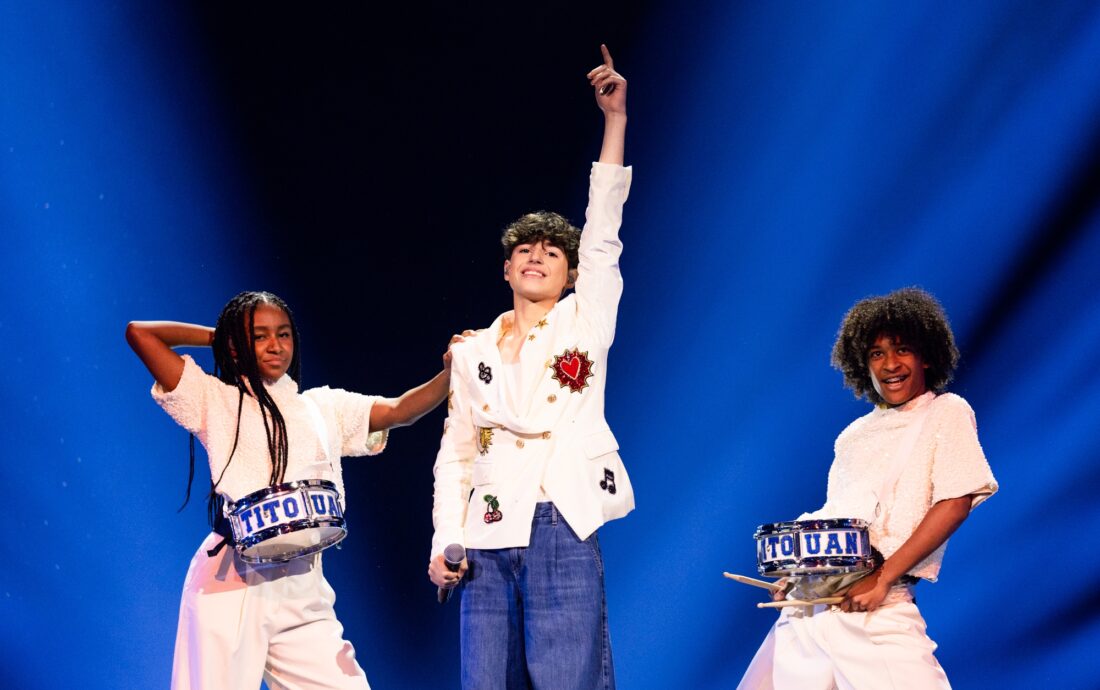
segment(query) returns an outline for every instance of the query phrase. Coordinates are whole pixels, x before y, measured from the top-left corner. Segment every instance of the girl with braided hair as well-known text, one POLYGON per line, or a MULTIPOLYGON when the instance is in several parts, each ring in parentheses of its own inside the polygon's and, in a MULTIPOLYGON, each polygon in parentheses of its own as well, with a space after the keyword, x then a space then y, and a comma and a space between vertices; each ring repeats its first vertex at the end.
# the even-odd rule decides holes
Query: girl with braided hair
POLYGON ((307 479, 326 479, 344 496, 339 457, 377 454, 385 448, 389 428, 411 424, 442 402, 449 386, 449 353, 444 356, 444 369, 429 381, 391 399, 323 387, 299 392, 300 370, 299 336, 290 309, 280 298, 268 292, 242 292, 225 305, 215 327, 173 322, 130 322, 125 333, 128 342, 156 380, 151 394, 170 416, 199 439, 208 452, 211 474, 209 507, 214 528, 194 555, 184 584, 174 656, 172 688, 257 688, 263 678, 271 688, 369 688, 367 680, 333 610, 334 594, 323 575, 320 551, 279 563, 249 563, 233 547, 224 548, 232 538, 223 506, 269 486, 307 479), (206 374, 190 356, 176 354, 174 346, 213 347, 215 375, 206 374))

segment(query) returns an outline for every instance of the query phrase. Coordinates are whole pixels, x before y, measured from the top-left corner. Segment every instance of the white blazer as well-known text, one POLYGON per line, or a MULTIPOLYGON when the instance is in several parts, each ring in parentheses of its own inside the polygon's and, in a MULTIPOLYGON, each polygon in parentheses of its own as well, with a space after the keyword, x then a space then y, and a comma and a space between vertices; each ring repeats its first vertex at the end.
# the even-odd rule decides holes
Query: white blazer
POLYGON ((435 465, 433 558, 454 542, 469 548, 503 548, 527 546, 540 485, 581 540, 586 538, 605 522, 625 515, 635 507, 632 487, 618 452, 618 444, 604 417, 608 351, 612 343, 622 283, 618 262, 622 247, 617 235, 631 180, 632 168, 594 163, 590 179, 589 202, 579 248, 579 270, 574 293, 561 300, 529 333, 520 351, 519 364, 523 398, 509 405, 504 388, 504 371, 497 342, 508 313, 500 315, 490 327, 452 348, 451 389, 448 398, 448 415, 435 465))

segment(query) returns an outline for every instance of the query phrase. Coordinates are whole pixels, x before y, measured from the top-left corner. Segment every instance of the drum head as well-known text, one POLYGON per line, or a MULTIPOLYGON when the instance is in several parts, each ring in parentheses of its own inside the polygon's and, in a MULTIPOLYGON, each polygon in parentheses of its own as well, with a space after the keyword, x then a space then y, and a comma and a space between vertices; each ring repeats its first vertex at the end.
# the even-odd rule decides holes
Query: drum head
POLYGON ((238 552, 243 560, 250 563, 275 563, 284 562, 320 551, 339 542, 346 536, 347 532, 341 521, 341 525, 307 526, 300 529, 270 536, 250 545, 238 545, 238 552))

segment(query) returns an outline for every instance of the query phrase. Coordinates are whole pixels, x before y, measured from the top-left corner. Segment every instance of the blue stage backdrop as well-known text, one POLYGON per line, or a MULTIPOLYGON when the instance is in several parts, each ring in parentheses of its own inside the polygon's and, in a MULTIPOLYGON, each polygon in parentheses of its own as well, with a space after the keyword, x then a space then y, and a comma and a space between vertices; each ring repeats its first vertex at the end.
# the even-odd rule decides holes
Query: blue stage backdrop
MULTIPOLYGON (((952 538, 939 583, 918 585, 918 598, 941 661, 956 688, 1095 688, 1092 655, 1100 642, 1100 602, 1089 578, 1100 566, 1087 532, 1098 520, 1100 390, 1091 384, 1092 355, 1100 351, 1100 8, 1093 2, 851 3, 628 3, 498 11, 439 6, 413 9, 170 8, 125 0, 108 5, 0 3, 0 334, 5 344, 3 477, 10 519, 0 589, 0 684, 7 688, 154 688, 168 685, 179 595, 188 561, 205 533, 203 502, 209 479, 201 449, 191 503, 179 514, 187 477, 187 436, 149 399, 150 378, 122 340, 130 318, 212 322, 225 301, 241 289, 272 289, 294 306, 303 335, 304 382, 393 395, 433 375, 450 332, 488 324, 510 301, 500 277, 496 230, 525 210, 547 207, 581 218, 588 162, 598 150, 600 121, 582 76, 607 40, 631 85, 628 157, 636 172, 623 230, 625 291, 610 371, 608 414, 636 488, 638 510, 601 530, 620 688, 733 688, 776 616, 754 608, 760 593, 722 578, 722 570, 754 574, 753 529, 821 506, 835 435, 869 405, 853 398, 827 360, 841 315, 858 298, 916 284, 938 295, 952 320, 963 358, 953 389, 974 406, 984 449, 1002 488, 952 538)), ((351 537, 324 559, 347 635, 376 688, 458 687, 457 606, 438 607, 424 573, 431 534, 431 467, 442 417, 440 410, 394 437, 382 458, 345 463, 351 537)))

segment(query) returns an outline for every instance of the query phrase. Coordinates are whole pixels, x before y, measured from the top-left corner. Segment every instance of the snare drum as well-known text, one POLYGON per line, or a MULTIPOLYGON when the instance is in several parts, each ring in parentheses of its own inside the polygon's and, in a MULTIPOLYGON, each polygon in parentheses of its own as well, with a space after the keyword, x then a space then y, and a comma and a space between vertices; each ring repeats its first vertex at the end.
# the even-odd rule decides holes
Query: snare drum
POLYGON ((267 487, 251 493, 226 507, 238 554, 245 561, 251 563, 280 563, 320 551, 341 541, 347 534, 339 494, 334 483, 327 480, 301 480, 267 487))
POLYGON ((875 561, 869 539, 868 522, 858 519, 818 519, 765 524, 758 527, 754 535, 757 543, 758 572, 762 575, 772 577, 797 576, 826 576, 868 571, 875 567, 875 561))

